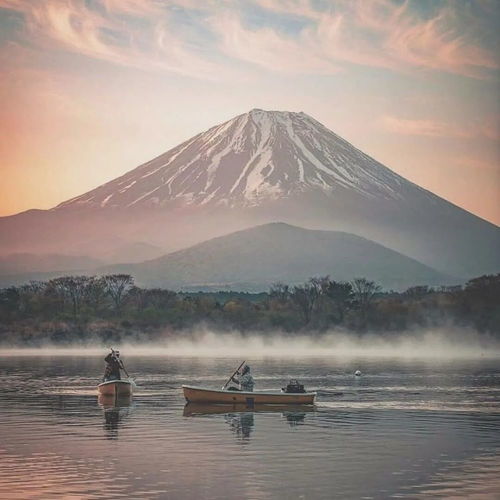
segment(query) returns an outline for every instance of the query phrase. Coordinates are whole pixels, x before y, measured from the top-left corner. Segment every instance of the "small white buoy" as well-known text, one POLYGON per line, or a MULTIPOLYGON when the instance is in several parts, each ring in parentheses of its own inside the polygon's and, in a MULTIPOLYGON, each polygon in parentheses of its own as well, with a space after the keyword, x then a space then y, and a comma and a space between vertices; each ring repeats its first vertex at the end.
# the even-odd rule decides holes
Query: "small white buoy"
POLYGON ((354 375, 358 377, 361 376, 361 372, 360 370, 356 370, 354 374, 354 375))

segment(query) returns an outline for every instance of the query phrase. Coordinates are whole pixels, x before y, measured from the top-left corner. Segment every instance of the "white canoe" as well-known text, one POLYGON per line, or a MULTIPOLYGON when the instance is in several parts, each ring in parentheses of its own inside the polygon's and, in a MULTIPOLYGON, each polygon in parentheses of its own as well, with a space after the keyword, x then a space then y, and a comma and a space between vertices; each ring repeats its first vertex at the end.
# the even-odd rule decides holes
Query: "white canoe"
POLYGON ((316 392, 296 393, 289 393, 278 391, 258 391, 248 392, 211 389, 202 387, 183 385, 182 387, 186 401, 189 403, 201 403, 224 404, 244 404, 248 406, 253 406, 257 404, 287 405, 292 404, 303 404, 301 405, 314 404, 316 392))
POLYGON ((132 394, 133 386, 133 382, 126 380, 110 380, 102 383, 98 385, 98 390, 101 395, 118 396, 128 396, 132 394))

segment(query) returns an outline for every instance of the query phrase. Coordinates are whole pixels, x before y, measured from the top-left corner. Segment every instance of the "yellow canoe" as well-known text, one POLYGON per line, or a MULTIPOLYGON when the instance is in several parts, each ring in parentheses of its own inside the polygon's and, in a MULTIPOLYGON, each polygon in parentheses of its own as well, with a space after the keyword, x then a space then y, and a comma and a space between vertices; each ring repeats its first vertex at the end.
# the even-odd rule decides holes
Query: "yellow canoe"
POLYGON ((98 390, 99 394, 103 395, 114 396, 128 396, 132 394, 133 386, 133 382, 126 380, 110 380, 102 383, 98 385, 98 390))
POLYGON ((185 399, 189 403, 201 403, 224 404, 244 404, 248 406, 253 406, 257 404, 282 405, 295 405, 299 404, 303 405, 314 404, 316 392, 296 393, 291 393, 272 391, 258 391, 248 392, 211 389, 202 387, 183 385, 182 387, 185 399))

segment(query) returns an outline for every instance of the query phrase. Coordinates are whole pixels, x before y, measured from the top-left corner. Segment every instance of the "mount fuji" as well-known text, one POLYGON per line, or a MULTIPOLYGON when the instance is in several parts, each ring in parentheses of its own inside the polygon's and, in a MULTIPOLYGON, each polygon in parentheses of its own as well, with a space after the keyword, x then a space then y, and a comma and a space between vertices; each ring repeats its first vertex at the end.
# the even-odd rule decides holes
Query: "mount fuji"
POLYGON ((141 206, 193 206, 254 207, 269 201, 287 198, 299 193, 315 192, 334 197, 338 190, 347 190, 368 198, 402 199, 401 188, 407 181, 369 157, 304 113, 270 112, 255 109, 198 135, 155 159, 98 188, 59 205, 57 209, 76 207, 104 207, 125 208, 141 206))
MULTIPOLYGON (((122 176, 47 211, 35 210, 0 219, 0 255, 19 252, 60 253, 89 256, 113 262, 125 260, 129 248, 160 248, 166 253, 182 249, 205 240, 254 226, 278 221, 310 229, 342 231, 369 239, 449 275, 464 278, 500 271, 500 231, 498 227, 462 209, 405 179, 364 153, 305 113, 300 113, 254 109, 201 133, 122 176)), ((135 252, 135 262, 152 258, 135 252)))

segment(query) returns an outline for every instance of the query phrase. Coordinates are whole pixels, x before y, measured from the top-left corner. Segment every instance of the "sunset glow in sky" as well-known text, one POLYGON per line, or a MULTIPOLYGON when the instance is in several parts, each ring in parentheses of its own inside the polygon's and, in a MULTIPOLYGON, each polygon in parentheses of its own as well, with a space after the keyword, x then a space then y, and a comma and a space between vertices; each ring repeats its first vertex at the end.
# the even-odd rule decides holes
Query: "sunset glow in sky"
POLYGON ((304 111, 399 174, 493 223, 500 224, 500 42, 497 29, 500 24, 500 4, 497 0, 415 1, 359 0, 0 0, 0 152, 2 176, 0 187, 0 215, 8 215, 31 208, 49 208, 112 179, 215 124, 254 108, 304 111))

